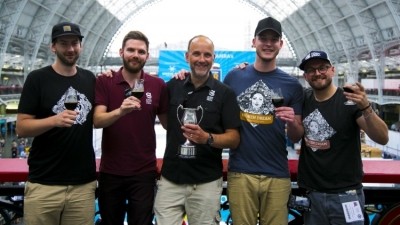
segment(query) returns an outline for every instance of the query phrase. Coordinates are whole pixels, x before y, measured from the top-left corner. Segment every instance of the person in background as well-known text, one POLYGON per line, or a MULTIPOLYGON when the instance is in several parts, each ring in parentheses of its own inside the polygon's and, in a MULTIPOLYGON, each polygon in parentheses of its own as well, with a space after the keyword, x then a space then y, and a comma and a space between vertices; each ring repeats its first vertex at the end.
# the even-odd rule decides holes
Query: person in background
POLYGON ((16 140, 13 140, 11 144, 11 158, 17 158, 19 154, 18 153, 18 149, 17 145, 18 147, 16 140))
POLYGON ((243 68, 236 68, 230 71, 223 82, 234 89, 240 109, 240 116, 242 125, 240 131, 240 143, 238 147, 230 149, 228 172, 228 197, 233 223, 238 224, 256 225, 259 218, 259 224, 272 224, 277 225, 288 224, 288 209, 287 205, 291 190, 291 183, 288 165, 288 152, 286 146, 286 135, 293 141, 300 139, 301 135, 296 132, 302 129, 301 122, 301 112, 303 100, 303 88, 296 78, 291 76, 276 66, 276 58, 283 46, 282 31, 280 22, 270 16, 259 21, 256 28, 252 44, 256 50, 256 58, 254 63, 243 68), (251 101, 242 97, 258 91, 263 89, 266 94, 264 109, 257 112, 248 112, 244 106, 250 104, 242 101, 251 101), (273 88, 281 88, 285 103, 280 107, 273 107, 272 100, 273 88))
POLYGON ((5 144, 6 142, 3 136, 0 135, 0 158, 4 157, 3 156, 5 144))
POLYGON ((311 87, 305 91, 305 96, 302 117, 304 129, 298 132, 305 132, 301 142, 298 170, 298 186, 306 190, 311 203, 311 210, 304 213, 305 224, 309 225, 334 224, 341 224, 364 225, 364 195, 362 185, 363 171, 362 166, 360 128, 374 141, 382 145, 388 143, 388 128, 382 119, 376 114, 367 98, 364 87, 359 83, 349 87, 354 93, 344 92, 342 88, 338 88, 332 81, 335 74, 335 68, 331 63, 327 53, 323 51, 311 51, 303 59, 299 67, 304 73, 304 77, 311 87), (354 101, 357 105, 345 105, 344 102, 348 99, 354 101))
POLYGON ((23 154, 21 153, 25 151, 25 144, 26 146, 24 138, 18 138, 18 145, 17 147, 18 151, 18 155, 19 155, 23 154))
POLYGON ((152 225, 153 215, 152 211, 157 174, 156 157, 156 136, 154 126, 157 115, 162 126, 166 127, 168 103, 167 88, 165 82, 161 79, 150 75, 144 72, 143 68, 149 56, 149 40, 141 31, 130 31, 124 38, 119 52, 124 65, 116 72, 112 71, 112 76, 98 76, 96 84, 96 103, 94 117, 94 127, 103 128, 102 141, 102 153, 100 166, 98 199, 102 225, 123 225, 126 212, 128 225, 152 225), (131 96, 131 90, 138 79, 144 79, 144 95, 139 98, 131 96))
POLYGON ((236 148, 240 141, 239 130, 240 125, 239 114, 239 108, 235 100, 235 94, 231 89, 214 78, 210 71, 215 58, 214 43, 207 37, 200 34, 190 39, 185 56, 192 73, 184 79, 172 79, 168 82, 169 106, 167 136, 167 144, 154 206, 155 218, 158 225, 182 224, 182 219, 186 213, 189 224, 219 224, 220 219, 220 199, 222 191, 223 176, 222 171, 222 148, 236 148), (197 124, 185 124, 181 119, 186 108, 196 109, 197 124), (195 149, 180 148, 187 139, 191 142, 195 149))
POLYGON ((92 72, 78 67, 76 63, 82 50, 82 36, 78 24, 63 22, 53 26, 51 50, 56 56, 55 61, 52 65, 30 72, 24 84, 18 108, 16 130, 18 137, 34 137, 28 157, 29 173, 24 192, 24 225, 58 224, 67 225, 92 225, 95 212, 96 166, 92 140, 93 134, 93 116, 95 76, 92 72), (66 95, 68 89, 75 90, 79 98, 76 109, 70 109, 65 108, 66 95))

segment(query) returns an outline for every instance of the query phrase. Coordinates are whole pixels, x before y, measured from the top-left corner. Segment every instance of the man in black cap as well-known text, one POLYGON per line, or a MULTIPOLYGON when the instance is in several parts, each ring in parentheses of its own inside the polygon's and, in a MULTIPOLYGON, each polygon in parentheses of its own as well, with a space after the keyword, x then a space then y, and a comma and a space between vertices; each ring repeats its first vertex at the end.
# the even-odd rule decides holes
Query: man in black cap
POLYGON ((365 219, 363 215, 364 207, 364 196, 362 186, 363 171, 362 167, 360 139, 360 128, 374 141, 382 145, 388 143, 388 129, 386 124, 374 111, 368 99, 363 86, 359 83, 349 87, 352 92, 345 92, 340 88, 336 87, 332 81, 336 69, 331 63, 327 53, 323 51, 311 51, 303 59, 299 67, 304 73, 304 77, 311 87, 305 91, 305 96, 302 117, 304 132, 300 153, 298 171, 298 185, 306 190, 311 203, 311 210, 304 213, 305 224, 310 225, 333 224, 344 224, 363 225, 365 219), (346 100, 352 100, 357 105, 345 105, 346 100))
POLYGON ((269 17, 259 21, 257 25, 252 43, 256 50, 256 59, 254 63, 243 68, 237 68, 229 72, 223 82, 233 88, 237 96, 237 100, 241 110, 240 115, 242 125, 240 130, 241 138, 239 146, 230 150, 228 178, 228 197, 234 225, 239 224, 255 225, 259 216, 259 224, 288 224, 288 210, 287 205, 291 189, 291 183, 288 165, 286 142, 286 134, 292 141, 298 141, 302 136, 292 131, 301 129, 301 110, 303 99, 303 88, 296 78, 291 76, 276 66, 276 58, 283 45, 281 23, 274 18, 269 17), (266 103, 262 105, 263 109, 258 111, 248 111, 246 106, 250 104, 252 96, 261 89, 266 103), (284 100, 282 106, 274 106, 272 100, 274 93, 274 88, 281 88, 284 100), (285 134, 285 124, 287 129, 285 134))
POLYGON ((56 56, 55 62, 51 65, 30 72, 25 81, 19 104, 17 117, 16 130, 19 137, 34 137, 28 158, 29 172, 28 180, 25 187, 24 210, 24 225, 58 224, 67 225, 93 225, 95 208, 96 172, 95 158, 92 139, 95 75, 90 71, 77 67, 76 63, 82 50, 81 42, 83 37, 78 26, 72 23, 64 22, 54 26, 52 32, 52 39, 51 50, 56 56), (68 102, 70 95, 66 93, 76 93, 71 95, 76 102, 68 102), (74 106, 69 109, 67 102, 74 106))
POLYGON ((81 34, 79 26, 75 24, 67 22, 63 22, 54 26, 52 30, 52 42, 54 42, 56 38, 64 36, 77 36, 81 42, 83 38, 83 36, 81 34))

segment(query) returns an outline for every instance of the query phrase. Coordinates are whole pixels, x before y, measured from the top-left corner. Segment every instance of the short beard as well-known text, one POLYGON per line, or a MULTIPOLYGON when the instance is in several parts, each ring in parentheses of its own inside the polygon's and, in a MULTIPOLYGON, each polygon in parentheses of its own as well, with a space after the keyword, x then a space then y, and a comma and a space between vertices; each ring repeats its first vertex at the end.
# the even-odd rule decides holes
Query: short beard
POLYGON ((144 67, 145 63, 140 63, 140 65, 136 67, 134 67, 130 66, 129 62, 127 60, 123 59, 123 63, 124 69, 128 71, 130 73, 137 73, 141 71, 144 67))
POLYGON ((332 79, 325 78, 326 82, 324 85, 320 86, 316 86, 312 83, 314 82, 309 82, 309 84, 312 88, 313 89, 319 91, 327 89, 331 84, 332 83, 332 79))
POLYGON ((75 66, 77 61, 79 57, 79 55, 76 55, 72 60, 68 60, 64 55, 56 51, 56 54, 61 63, 66 66, 71 66, 69 67, 75 66))

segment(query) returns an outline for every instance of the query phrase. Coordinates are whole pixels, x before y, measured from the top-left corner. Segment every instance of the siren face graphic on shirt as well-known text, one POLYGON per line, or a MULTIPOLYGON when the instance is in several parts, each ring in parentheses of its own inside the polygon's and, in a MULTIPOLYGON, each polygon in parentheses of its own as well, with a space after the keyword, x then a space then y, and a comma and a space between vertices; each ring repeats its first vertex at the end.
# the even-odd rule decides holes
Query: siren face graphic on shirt
POLYGON ((272 91, 261 79, 249 87, 243 92, 237 96, 237 100, 241 111, 241 116, 240 114, 241 120, 249 122, 254 128, 260 124, 272 124, 274 119, 273 113, 274 111, 274 107, 271 100, 272 99, 271 95, 272 91))
POLYGON ((303 123, 305 131, 305 139, 306 145, 314 151, 319 150, 325 150, 330 148, 330 142, 329 140, 336 132, 328 123, 317 108, 313 112, 303 119, 303 123))
MULTIPOLYGON (((75 107, 75 111, 79 112, 79 113, 74 123, 75 124, 83 124, 86 120, 87 117, 89 113, 92 108, 92 105, 88 99, 85 95, 76 90, 71 86, 68 91, 75 90, 78 96, 78 103, 76 109, 75 107)), ((67 90, 65 92, 60 98, 57 102, 57 105, 53 106, 52 110, 55 114, 59 114, 60 113, 66 109, 64 104, 65 102, 67 90)))

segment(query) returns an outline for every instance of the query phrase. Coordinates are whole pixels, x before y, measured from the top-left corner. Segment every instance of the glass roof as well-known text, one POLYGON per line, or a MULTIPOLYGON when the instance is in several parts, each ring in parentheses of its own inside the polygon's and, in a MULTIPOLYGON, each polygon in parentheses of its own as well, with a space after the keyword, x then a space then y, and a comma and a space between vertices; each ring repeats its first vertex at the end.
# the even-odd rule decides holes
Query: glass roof
POLYGON ((126 21, 129 17, 133 15, 133 12, 136 12, 141 10, 152 5, 156 2, 161 1, 159 0, 97 0, 97 2, 105 7, 111 13, 121 21, 126 21))
POLYGON ((267 13, 267 15, 273 16, 275 18, 280 21, 282 21, 285 19, 300 8, 305 4, 309 2, 311 0, 240 0, 240 2, 246 3, 252 5, 255 9, 263 11, 267 13))
MULTIPOLYGON (((289 16, 300 7, 310 1, 308 0, 238 0, 234 1, 230 0, 210 0, 196 1, 192 0, 183 2, 178 0, 96 0, 105 7, 120 20, 124 23, 120 30, 116 33, 107 49, 107 54, 116 56, 123 37, 129 30, 136 29, 143 31, 149 38, 151 43, 150 48, 157 48, 158 49, 166 44, 171 48, 181 49, 186 47, 187 40, 196 33, 202 33, 211 37, 214 41, 217 48, 239 50, 247 50, 251 49, 251 40, 254 34, 253 33, 258 20, 266 16, 272 16, 281 21, 289 16), (236 44, 229 45, 227 44, 236 39, 236 44), (168 39, 168 35, 173 35, 173 38, 168 39), (200 15, 192 15, 197 12, 200 15), (197 9, 193 11, 194 6, 197 9), (203 12, 208 15, 202 15, 203 12)), ((288 42, 280 55, 284 57, 294 57, 291 45, 288 42)))

